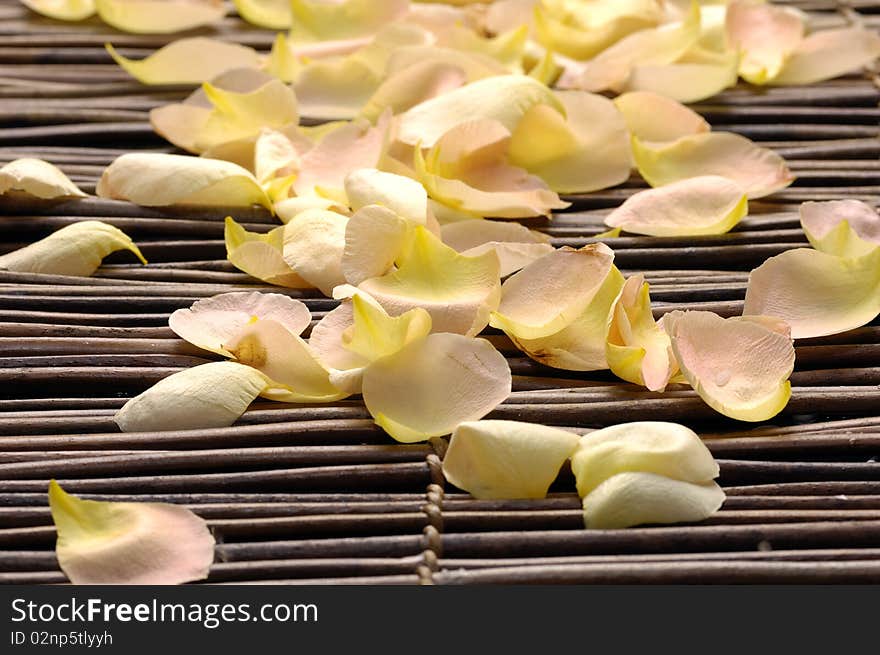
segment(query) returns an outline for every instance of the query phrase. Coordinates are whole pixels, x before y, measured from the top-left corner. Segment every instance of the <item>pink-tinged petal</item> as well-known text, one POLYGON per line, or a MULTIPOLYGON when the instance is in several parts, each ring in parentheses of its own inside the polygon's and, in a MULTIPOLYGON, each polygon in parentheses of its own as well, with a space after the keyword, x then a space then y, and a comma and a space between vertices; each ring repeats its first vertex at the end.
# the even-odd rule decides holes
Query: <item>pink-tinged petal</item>
POLYGON ((310 118, 328 120, 352 119, 358 116, 362 109, 379 89, 382 79, 369 65, 353 57, 340 59, 320 60, 311 61, 303 66, 295 82, 294 87, 302 115, 310 118))
POLYGON ((697 50, 694 55, 688 54, 673 63, 639 65, 634 67, 624 87, 628 91, 650 91, 665 95, 680 102, 689 103, 698 102, 714 96, 726 89, 735 86, 738 78, 739 55, 736 51, 718 53, 697 50))
POLYGON ((781 7, 752 0, 736 0, 728 5, 726 19, 726 34, 729 47, 744 52, 739 67, 739 74, 749 82, 755 84, 764 84, 776 78, 790 56, 800 46, 804 33, 804 23, 800 13, 788 7, 781 7))
POLYGON ((364 168, 351 172, 346 178, 344 184, 346 196, 352 210, 357 211, 370 205, 380 205, 389 209, 404 219, 414 224, 426 225, 428 221, 428 200, 427 193, 422 185, 411 178, 371 168, 364 168))
POLYGON ((690 311, 686 312, 673 312, 664 316, 663 325, 670 337, 674 354, 684 377, 705 402, 718 412, 734 419, 753 422, 764 421, 778 414, 786 405, 791 395, 790 377, 795 363, 795 351, 790 337, 768 327, 762 322, 722 318, 710 312, 690 311))
POLYGON ((632 91, 623 94, 614 99, 614 104, 623 115, 630 133, 642 141, 655 142, 667 142, 695 134, 709 132, 711 128, 702 116, 679 102, 664 95, 647 91, 632 91))
POLYGON ((407 245, 411 228, 407 221, 388 208, 377 205, 368 205, 355 212, 346 225, 344 250, 341 261, 342 270, 346 281, 355 286, 368 279, 383 276, 391 270, 395 261, 407 245))
POLYGON ((657 187, 697 176, 714 175, 725 177, 737 183, 751 199, 766 196, 791 184, 794 179, 783 158, 769 149, 760 147, 750 140, 737 134, 722 132, 710 132, 684 137, 670 143, 662 144, 648 143, 634 137, 632 141, 634 158, 639 172, 652 186, 657 187))
POLYGON ((87 195, 74 184, 62 171, 52 164, 44 160, 31 158, 20 158, 0 167, 0 196, 10 192, 21 193, 34 198, 43 199, 52 199, 66 197, 83 197, 87 195))
POLYGON ((417 105, 461 87, 467 82, 467 73, 461 68, 438 58, 417 63, 392 74, 380 84, 368 99, 361 106, 360 115, 372 121, 376 120, 385 110, 390 109, 394 115, 402 114, 417 105))
POLYGON ((104 22, 122 31, 140 34, 165 34, 189 30, 221 21, 226 13, 226 8, 222 0, 95 0, 95 6, 98 14, 104 22))
POLYGON ((238 269, 257 279, 279 286, 301 289, 314 288, 311 284, 298 275, 283 259, 284 227, 278 227, 264 234, 247 231, 230 217, 226 217, 224 235, 228 260, 238 269))
POLYGON ((77 584, 173 585, 206 578, 214 558, 215 541, 205 521, 186 508, 164 503, 107 502, 80 499, 65 492, 53 479, 49 485, 49 505, 57 532, 56 553, 60 567, 71 582, 77 584))
POLYGON ((518 271, 555 250, 552 245, 544 243, 522 243, 500 242, 488 242, 463 251, 461 254, 471 257, 476 257, 488 252, 494 252, 498 258, 500 265, 499 273, 501 277, 506 277, 518 271))
POLYGON ((606 217, 605 224, 611 227, 618 227, 628 232, 653 236, 689 236, 723 234, 733 228, 748 212, 748 199, 741 187, 735 182, 727 178, 718 176, 702 176, 686 179, 660 187, 636 193, 606 217))
POLYGON ((294 174, 299 170, 300 162, 300 152, 296 145, 286 134, 270 129, 262 129, 254 144, 253 155, 253 165, 256 178, 262 184, 270 183, 275 177, 285 177, 294 174))
POLYGON ((331 211, 312 209, 299 214, 283 227, 283 259, 295 273, 330 297, 334 288, 346 281, 342 271, 342 258, 346 242, 346 226, 349 218, 331 211))
POLYGON ((305 304, 282 294, 254 292, 231 292, 196 301, 190 308, 176 310, 169 318, 169 326, 179 337, 200 348, 228 357, 233 355, 223 346, 255 319, 276 321, 294 334, 299 335, 310 325, 311 313, 305 304))
POLYGON ((319 362, 328 369, 330 382, 341 391, 351 394, 360 394, 362 389, 362 377, 364 368, 369 364, 370 360, 348 349, 343 339, 343 335, 350 330, 354 322, 352 304, 347 298, 335 309, 325 315, 312 330, 309 342, 310 349, 314 352, 319 362))
POLYGON ((443 472, 449 482, 479 499, 497 499, 544 498, 562 466, 578 446, 579 439, 576 434, 557 428, 536 424, 513 421, 484 420, 460 424, 453 433, 443 461, 443 472))
POLYGON ((853 72, 874 62, 880 55, 880 36, 873 31, 858 27, 815 32, 804 39, 788 60, 777 77, 771 83, 781 85, 805 85, 812 84, 853 72))
POLYGON ((441 227, 441 237, 445 244, 460 252, 485 244, 495 242, 506 243, 549 244, 551 238, 542 233, 528 228, 515 222, 472 219, 448 224, 441 227))
POLYGON ((486 55, 474 52, 466 52, 433 44, 405 46, 397 49, 389 56, 386 73, 389 77, 399 75, 405 71, 423 64, 442 65, 450 66, 463 72, 468 83, 490 77, 509 75, 509 71, 499 62, 486 55))
POLYGON ((781 318, 791 325, 792 336, 796 339, 817 337, 840 333, 868 324, 880 313, 880 248, 858 258, 843 258, 810 249, 795 249, 770 258, 750 274, 744 309, 745 315, 762 314, 781 318))
POLYGON ((860 200, 840 200, 823 202, 806 202, 800 206, 801 225, 810 242, 817 250, 833 255, 851 258, 864 256, 880 247, 880 216, 875 209, 860 200))
POLYGON ((408 8, 409 0, 341 0, 337 2, 323 2, 319 0, 291 0, 290 4, 292 13, 291 38, 296 42, 324 41, 349 39, 374 34, 386 25, 404 16, 408 8))
POLYGON ((411 343, 393 355, 387 356, 369 365, 363 373, 363 399, 376 423, 398 441, 412 443, 451 433, 463 422, 479 420, 507 398, 511 390, 512 378, 506 359, 486 340, 474 339, 457 334, 437 333, 411 343))

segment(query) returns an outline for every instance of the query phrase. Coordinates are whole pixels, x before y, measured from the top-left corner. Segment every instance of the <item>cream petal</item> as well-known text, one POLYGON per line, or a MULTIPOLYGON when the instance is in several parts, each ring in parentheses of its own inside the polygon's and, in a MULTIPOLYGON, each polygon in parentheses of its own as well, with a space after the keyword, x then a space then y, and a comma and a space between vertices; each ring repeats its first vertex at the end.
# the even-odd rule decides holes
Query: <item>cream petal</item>
POLYGON ((791 386, 788 380, 794 368, 795 353, 791 338, 774 330, 759 322, 724 319, 710 312, 690 311, 668 313, 663 320, 664 328, 670 337, 674 354, 684 377, 706 403, 721 414, 738 420, 754 422, 766 420, 778 414, 786 405, 791 395, 791 386))
POLYGON ((847 28, 815 32, 804 39, 786 62, 778 76, 771 81, 774 85, 808 85, 837 77, 857 70, 874 62, 880 55, 880 36, 873 31, 858 27, 847 28))
POLYGON ((801 225, 813 247, 822 252, 833 255, 853 258, 865 255, 880 247, 880 215, 870 206, 860 200, 839 200, 823 202, 806 202, 800 206, 801 225))
POLYGON ((254 172, 259 183, 264 184, 272 182, 273 178, 295 174, 300 165, 300 157, 299 150, 286 134, 265 128, 257 138, 254 147, 254 172))
POLYGON ((95 6, 98 14, 103 21, 122 31, 143 34, 163 34, 183 31, 219 22, 226 15, 226 9, 222 0, 95 0, 95 6))
POLYGON ((246 207, 256 204, 272 209, 271 201, 252 174, 239 166, 228 162, 197 157, 156 153, 130 153, 118 157, 104 172, 98 183, 96 192, 99 197, 123 200, 146 206, 164 206, 181 204, 246 207))
POLYGON ((64 197, 83 197, 87 195, 78 188, 62 171, 52 164, 43 160, 31 158, 21 158, 0 167, 0 196, 12 191, 23 193, 34 198, 47 199, 52 199, 64 197))
POLYGON ((233 357, 223 346, 255 319, 276 321, 292 333, 299 336, 311 323, 311 313, 305 304, 282 294, 253 292, 230 292, 197 301, 189 308, 175 310, 169 318, 169 326, 179 337, 200 348, 228 357, 233 357))
POLYGON ((374 168, 363 168, 351 172, 344 181, 344 188, 351 208, 356 211, 370 205, 380 205, 389 209, 404 219, 415 224, 426 224, 428 211, 428 196, 423 186, 414 179, 378 170, 374 168))
POLYGON ((444 243, 459 252, 490 243, 549 244, 551 238, 542 233, 528 228, 518 223, 506 221, 494 221, 479 219, 471 219, 448 224, 441 227, 441 237, 444 243))
POLYGON ((396 353, 410 343, 425 337, 431 332, 432 322, 430 315, 424 309, 416 308, 396 317, 389 316, 378 302, 361 292, 356 292, 351 299, 352 313, 352 325, 341 336, 344 347, 350 351, 371 362, 396 353))
POLYGON ((104 257, 119 250, 128 250, 134 253, 143 264, 147 263, 137 246, 125 233, 111 225, 98 221, 88 220, 74 223, 57 230, 47 237, 22 248, 0 256, 0 270, 86 277, 92 275, 101 264, 104 257))
POLYGON ((804 25, 800 12, 787 7, 781 7, 752 0, 734 0, 727 8, 725 25, 728 47, 744 52, 739 67, 739 73, 744 79, 753 84, 764 84, 776 78, 789 57, 801 43, 804 33, 804 25))
POLYGON ((555 250, 550 244, 532 243, 488 242, 463 251, 461 254, 470 257, 476 257, 488 252, 494 252, 498 258, 500 265, 499 273, 501 277, 506 277, 518 271, 555 250))
POLYGON ((291 0, 290 4, 292 12, 291 38, 297 42, 303 42, 347 39, 376 33, 384 26, 403 16, 408 8, 409 0, 341 0, 337 2, 322 2, 318 0, 291 0))
POLYGON ((723 490, 714 482, 699 484, 684 482, 651 473, 636 472, 619 474, 607 480, 583 499, 585 527, 592 529, 619 529, 644 524, 666 524, 701 521, 711 516, 723 505, 726 496, 723 490))
POLYGON ((709 450, 695 432, 683 425, 667 422, 644 421, 618 424, 589 433, 580 438, 579 444, 571 459, 571 467, 576 479, 578 492, 581 497, 587 496, 606 480, 622 473, 631 472, 647 472, 686 482, 701 484, 710 481, 719 476, 720 469, 709 450))
POLYGON ((402 114, 418 104, 452 91, 464 85, 467 80, 467 74, 462 68, 440 59, 428 59, 414 64, 388 76, 376 89, 362 106, 360 115, 372 121, 376 120, 385 110, 390 109, 394 115, 402 114))
POLYGON ((411 232, 411 226, 394 211, 378 205, 369 205, 358 210, 347 223, 345 234, 345 245, 341 260, 341 266, 346 281, 354 286, 368 279, 383 276, 391 270, 395 261, 407 245, 411 232))
POLYGON ((212 79, 229 70, 241 68, 258 68, 260 61, 259 56, 253 48, 203 37, 195 37, 177 40, 161 48, 144 59, 134 60, 121 56, 111 44, 104 45, 108 52, 117 64, 143 84, 162 85, 174 85, 199 84, 212 79))
POLYGON ((72 584, 172 585, 206 578, 214 558, 215 541, 205 521, 184 507, 162 503, 106 502, 81 499, 65 492, 54 479, 49 484, 49 505, 57 532, 56 553, 60 567, 72 584))
POLYGON ((335 200, 315 195, 287 198, 283 200, 276 202, 273 207, 276 215, 284 224, 288 223, 298 215, 308 210, 316 209, 333 211, 337 213, 344 214, 348 213, 348 207, 335 200))
POLYGON ((499 420, 485 420, 461 423, 454 431, 443 461, 444 476, 452 484, 479 499, 537 499, 544 498, 562 466, 578 446, 579 437, 571 432, 538 424, 499 420))
POLYGON ((414 227, 414 234, 407 252, 398 256, 398 269, 382 277, 365 280, 358 286, 377 300, 390 315, 397 316, 417 306, 427 310, 431 316, 436 332, 452 332, 474 337, 487 325, 490 312, 497 308, 500 295, 499 261, 496 255, 490 252, 478 257, 467 257, 459 254, 444 244, 423 226, 414 227))
POLYGON ((250 232, 235 222, 231 217, 226 217, 224 234, 228 260, 238 269, 257 279, 279 286, 299 289, 314 288, 311 284, 298 275, 285 261, 283 255, 284 227, 278 227, 265 234, 250 232))
MULTIPOLYGON (((412 45, 399 48, 394 51, 388 60, 386 74, 391 77, 422 64, 427 64, 452 66, 464 72, 467 82, 472 82, 493 76, 506 75, 510 73, 501 63, 485 55, 474 52, 465 52, 456 49, 431 44, 429 45, 412 45)), ((425 72, 431 69, 425 68, 425 72)))
POLYGON ((44 16, 58 20, 71 21, 77 21, 86 19, 95 14, 95 4, 94 0, 21 0, 22 3, 30 9, 44 16))
POLYGON ((267 380, 266 387, 259 392, 263 397, 280 402, 304 403, 313 402, 333 402, 349 395, 334 386, 329 379, 329 371, 319 360, 316 353, 298 336, 275 320, 258 320, 248 324, 223 346, 241 363, 264 375, 267 380))
POLYGON ((360 394, 363 369, 370 363, 369 359, 358 354, 346 347, 343 335, 352 328, 354 321, 352 303, 347 298, 336 308, 328 313, 313 327, 309 341, 309 347, 316 356, 319 362, 330 371, 330 382, 342 391, 352 394, 360 394))
MULTIPOLYGON (((302 68, 302 62, 284 33, 278 33, 268 56, 263 62, 262 68, 266 73, 287 83, 295 82, 302 68)), ((285 6, 290 7, 286 1, 285 6)))
POLYGON ((614 104, 622 114, 631 134, 642 141, 657 142, 670 142, 683 137, 710 131, 710 126, 703 117, 681 103, 666 96, 648 91, 631 91, 620 95, 614 99, 614 104))
POLYGON ((723 234, 733 228, 748 213, 748 198, 737 183, 727 178, 718 176, 700 176, 682 180, 654 189, 650 189, 636 193, 606 217, 605 224, 611 227, 618 227, 630 233, 654 236, 690 236, 723 234))
POLYGON ((369 65, 353 57, 338 59, 312 61, 303 66, 295 82, 294 87, 302 114, 312 118, 329 120, 352 119, 358 116, 363 108, 374 95, 382 82, 381 77, 375 73, 369 65))
POLYGON ((640 174, 655 188, 688 178, 706 175, 716 175, 728 178, 739 184, 750 198, 763 197, 788 186, 794 179, 783 158, 767 148, 760 147, 748 139, 736 134, 724 132, 710 132, 683 137, 671 143, 661 144, 644 142, 634 136, 632 141, 634 158, 640 174))
POLYGON ((545 105, 535 106, 524 115, 512 135, 509 151, 510 162, 542 178, 553 190, 562 193, 584 193, 617 185, 627 180, 632 166, 627 125, 612 101, 601 96, 579 91, 560 91, 555 94, 565 109, 565 116, 545 105))
POLYGON ((283 30, 291 27, 292 17, 290 0, 233 0, 237 13, 247 22, 257 26, 275 30, 283 30))
POLYGON ((770 258, 750 274, 743 313, 747 315, 762 314, 781 318, 790 324, 794 339, 817 337, 840 333, 868 324, 880 313, 880 249, 855 259, 838 257, 810 249, 795 249, 770 258))
POLYGON ((692 59, 687 57, 670 64, 640 65, 634 67, 624 87, 625 91, 645 91, 659 93, 683 103, 694 103, 713 97, 725 89, 735 86, 737 82, 740 57, 738 51, 718 53, 706 53, 692 59))
POLYGON ((376 423, 398 441, 411 443, 450 433, 463 422, 479 420, 507 398, 511 389, 512 380, 507 361, 489 342, 456 334, 438 333, 413 342, 394 354, 380 359, 367 367, 363 375, 363 399, 376 423))
POLYGON ((146 391, 128 401, 113 417, 122 432, 152 432, 156 431, 202 429, 230 426, 242 415, 253 400, 262 393, 268 383, 263 374, 251 367, 232 362, 213 362, 186 369, 161 380, 146 391))
POLYGON ((333 288, 346 282, 342 269, 342 258, 346 243, 346 225, 349 218, 331 211, 313 209, 300 213, 283 227, 283 258, 293 271, 328 296, 332 296, 333 288))

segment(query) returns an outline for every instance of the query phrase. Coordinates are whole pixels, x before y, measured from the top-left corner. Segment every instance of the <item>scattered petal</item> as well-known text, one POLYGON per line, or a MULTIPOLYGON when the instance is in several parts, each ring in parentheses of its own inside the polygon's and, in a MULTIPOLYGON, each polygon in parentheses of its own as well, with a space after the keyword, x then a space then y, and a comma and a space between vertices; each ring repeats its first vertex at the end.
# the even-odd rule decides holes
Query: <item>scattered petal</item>
POLYGON ((368 361, 372 362, 396 353, 410 343, 425 337, 431 332, 432 322, 430 315, 424 309, 416 308, 396 317, 390 317, 377 302, 362 292, 357 292, 352 297, 352 325, 341 336, 344 347, 368 361))
POLYGON ((747 81, 753 84, 765 84, 777 77, 792 53, 797 49, 803 38, 804 32, 804 23, 799 12, 788 7, 782 7, 751 0, 736 0, 728 5, 725 24, 728 47, 744 52, 739 67, 739 74, 747 81))
POLYGON ((369 65, 354 57, 348 57, 340 59, 318 60, 309 62, 302 68, 295 82, 294 86, 302 114, 311 118, 335 120, 355 118, 377 91, 382 81, 381 76, 375 73, 369 65))
POLYGON ((350 208, 356 211, 370 205, 380 205, 389 209, 404 219, 415 224, 426 224, 428 212, 428 197, 423 185, 412 179, 371 168, 364 168, 350 172, 343 183, 350 208))
POLYGON ((258 54, 254 49, 240 45, 203 37, 179 39, 163 47, 144 59, 134 60, 121 56, 111 44, 105 44, 107 51, 118 65, 143 84, 158 85, 176 85, 199 84, 212 79, 229 70, 241 68, 257 68, 260 62, 258 54))
POLYGON ((872 207, 861 201, 855 200, 841 200, 822 202, 806 202, 800 206, 801 225, 813 247, 822 252, 833 255, 851 258, 861 257, 880 247, 880 216, 872 207))
POLYGON ((370 360, 357 354, 346 347, 343 335, 352 328, 354 321, 352 304, 349 299, 345 299, 337 308, 329 312, 313 327, 308 344, 320 363, 329 370, 329 381, 338 389, 349 394, 360 394, 362 390, 362 374, 370 360))
POLYGON ((283 30, 291 27, 292 17, 290 0, 233 0, 237 13, 247 22, 257 26, 275 30, 283 30))
POLYGON ((675 62, 668 64, 649 64, 635 66, 624 86, 626 91, 644 91, 660 93, 683 103, 694 103, 713 97, 725 89, 737 85, 740 54, 735 51, 717 53, 703 50, 695 50, 675 62))
POLYGON ((369 205, 356 211, 346 225, 344 250, 341 260, 341 265, 345 280, 352 285, 357 285, 368 279, 383 276, 391 270, 395 261, 407 246, 412 234, 412 226, 394 211, 378 205, 369 205))
POLYGON ((551 238, 546 235, 514 222, 504 221, 494 221, 479 219, 471 219, 445 225, 441 229, 441 236, 444 243, 459 252, 490 243, 549 244, 551 238))
POLYGON ((221 21, 227 12, 223 0, 95 0, 96 10, 102 20, 113 27, 126 32, 142 34, 164 34, 188 30, 221 21))
POLYGON ((345 216, 331 211, 313 209, 300 213, 283 227, 283 259, 295 273, 330 297, 335 287, 346 282, 342 269, 342 257, 346 242, 346 225, 349 219, 345 216))
POLYGON ((78 21, 86 19, 95 14, 95 4, 94 0, 21 0, 22 3, 30 9, 40 14, 57 20, 72 21, 78 21))
POLYGON ((12 161, 0 168, 0 196, 10 192, 21 192, 29 196, 42 199, 52 199, 66 197, 83 197, 87 195, 78 188, 63 172, 51 163, 39 159, 23 158, 12 161))
POLYGON ((257 279, 279 286, 298 289, 313 288, 311 284, 298 275, 285 261, 283 256, 284 234, 284 227, 278 227, 265 234, 256 233, 247 231, 230 217, 226 217, 224 235, 228 260, 238 269, 257 279))
POLYGON ((880 55, 880 36, 873 31, 858 27, 847 28, 815 32, 804 39, 788 60, 777 77, 771 83, 779 85, 808 85, 837 77, 855 71, 874 62, 880 55))
POLYGON ((374 34, 386 25, 403 16, 408 8, 409 0, 341 0, 337 2, 322 2, 318 0, 291 0, 292 21, 290 38, 295 42, 326 41, 347 39, 374 34))
POLYGON ((394 115, 399 115, 419 104, 442 95, 463 86, 467 80, 467 74, 462 68, 441 59, 430 59, 416 63, 388 76, 375 90, 362 106, 360 115, 374 122, 385 110, 390 109, 394 115))
POLYGON ((461 423, 454 431, 443 461, 443 472, 449 482, 479 499, 538 499, 546 497, 549 488, 557 476, 561 467, 578 446, 579 437, 571 432, 538 424, 498 420, 485 420, 461 423))
POLYGON ((623 94, 614 99, 614 104, 622 114, 631 134, 642 141, 655 142, 667 142, 695 134, 709 132, 711 128, 702 116, 679 102, 666 96, 647 91, 632 91, 623 94))

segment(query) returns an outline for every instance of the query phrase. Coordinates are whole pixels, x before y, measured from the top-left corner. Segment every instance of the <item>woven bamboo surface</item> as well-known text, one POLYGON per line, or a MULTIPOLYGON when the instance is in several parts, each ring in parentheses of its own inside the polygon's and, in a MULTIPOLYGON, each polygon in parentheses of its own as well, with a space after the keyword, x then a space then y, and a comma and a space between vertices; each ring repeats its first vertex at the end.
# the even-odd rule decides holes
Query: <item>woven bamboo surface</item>
MULTIPOLYGON (((66 581, 57 565, 46 493, 49 477, 87 498, 169 501, 186 505, 208 520, 218 539, 217 558, 207 582, 415 584, 522 583, 825 583, 880 582, 880 322, 834 337, 798 341, 792 400, 781 415, 765 425, 739 424, 720 417, 684 386, 662 394, 649 393, 603 373, 573 373, 545 368, 519 354, 503 334, 488 332, 490 340, 507 356, 514 374, 514 394, 490 416, 586 429, 639 419, 676 420, 697 429, 719 461, 728 501, 716 516, 700 524, 607 531, 585 531, 570 472, 564 470, 548 499, 540 501, 476 501, 445 483, 440 465, 445 443, 400 446, 374 426, 359 399, 317 407, 256 403, 233 428, 177 432, 120 434, 111 416, 128 398, 175 371, 213 358, 180 340, 166 327, 169 312, 220 292, 270 288, 237 271, 225 260, 222 210, 152 209, 92 198, 48 206, 1 205, 0 253, 20 247, 74 221, 98 217, 130 233, 151 263, 145 268, 113 255, 92 279, 0 272, 0 583, 54 583, 66 581)), ((806 244, 796 213, 801 201, 856 198, 880 204, 879 90, 876 70, 806 88, 732 89, 695 107, 718 129, 737 131, 783 154, 798 177, 794 186, 752 204, 752 213, 728 236, 675 238, 627 237, 610 241, 623 273, 645 271, 658 316, 672 308, 705 308, 727 316, 740 314, 749 270, 770 256, 806 244)), ((90 194, 104 167, 120 154, 135 150, 174 151, 149 128, 148 109, 185 96, 187 89, 143 87, 114 65, 101 46, 109 39, 127 56, 146 55, 170 37, 126 35, 94 21, 70 25, 36 17, 12 0, 0 3, 0 164, 27 155, 54 162, 90 194)), ((576 198, 574 209, 538 226, 558 245, 581 246, 603 230, 602 216, 645 184, 635 178, 624 186, 576 198)), ((808 0, 788 3, 807 10, 816 27, 880 26, 880 2, 808 0)), ((201 32, 268 50, 274 35, 230 16, 218 28, 201 32)), ((315 294, 272 288, 305 301, 317 319, 336 303, 315 294)), ((234 212, 249 229, 266 231, 276 223, 265 211, 234 212)))

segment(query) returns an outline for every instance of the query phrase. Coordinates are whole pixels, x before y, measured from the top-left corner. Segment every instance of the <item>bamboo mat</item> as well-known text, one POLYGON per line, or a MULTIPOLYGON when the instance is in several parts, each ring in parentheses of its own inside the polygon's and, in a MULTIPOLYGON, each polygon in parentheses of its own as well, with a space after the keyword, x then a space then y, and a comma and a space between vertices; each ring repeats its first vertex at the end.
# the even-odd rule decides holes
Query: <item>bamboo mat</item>
MULTIPOLYGON (((56 583, 66 581, 56 562, 46 491, 50 476, 84 498, 182 503, 207 519, 218 538, 217 556, 208 583, 468 584, 473 583, 809 583, 878 582, 880 573, 880 323, 831 337, 799 341, 791 404, 772 422, 755 426, 725 420, 683 386, 658 395, 618 381, 608 373, 574 373, 546 368, 520 355, 503 334, 487 332, 510 361, 515 393, 490 416, 581 428, 645 419, 681 421, 700 432, 719 461, 728 501, 717 515, 701 524, 585 531, 570 472, 564 471, 546 501, 476 501, 445 483, 440 465, 445 443, 398 445, 376 428, 358 399, 317 407, 257 403, 231 428, 177 432, 120 434, 111 416, 129 398, 171 373, 213 358, 181 341, 166 327, 169 313, 204 297, 236 289, 270 290, 225 262, 222 210, 152 209, 93 198, 51 206, 0 206, 0 253, 15 249, 73 221, 100 218, 130 233, 151 263, 145 268, 113 255, 92 279, 0 272, 0 583, 56 583)), ((610 241, 623 273, 645 271, 658 315, 675 308, 708 309, 726 316, 740 314, 749 270, 770 256, 807 243, 797 220, 801 201, 852 198, 880 204, 879 90, 876 70, 806 88, 731 89, 696 106, 715 128, 739 132, 785 155, 798 179, 792 187, 752 204, 752 213, 731 234, 715 237, 626 237, 610 241)), ((50 159, 90 194, 104 167, 120 154, 134 150, 174 151, 148 125, 148 109, 185 96, 187 89, 143 87, 112 64, 101 44, 110 39, 127 56, 146 55, 170 38, 121 34, 95 21, 67 25, 34 16, 14 1, 0 3, 0 164, 25 155, 50 159)), ((554 238, 554 245, 583 246, 604 229, 601 217, 644 184, 635 179, 620 187, 576 198, 573 210, 536 225, 554 238)), ((814 27, 880 26, 880 2, 808 0, 790 3, 808 11, 814 27)), ((267 50, 274 36, 230 16, 218 28, 200 32, 267 50)), ((270 288, 304 300, 318 319, 335 304, 318 294, 270 288)), ((249 229, 266 231, 276 222, 263 211, 233 213, 249 229)))

